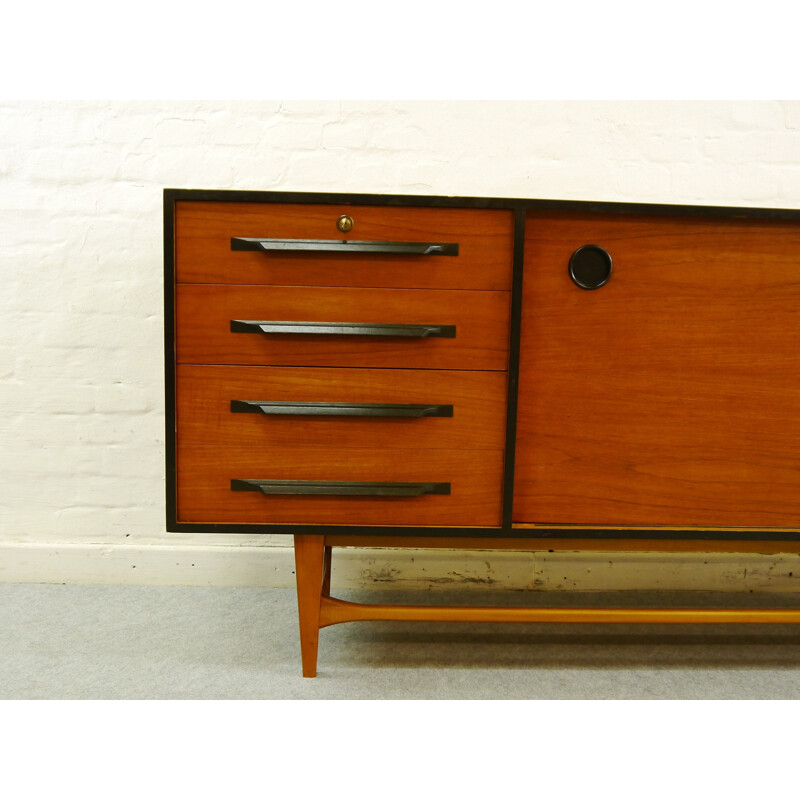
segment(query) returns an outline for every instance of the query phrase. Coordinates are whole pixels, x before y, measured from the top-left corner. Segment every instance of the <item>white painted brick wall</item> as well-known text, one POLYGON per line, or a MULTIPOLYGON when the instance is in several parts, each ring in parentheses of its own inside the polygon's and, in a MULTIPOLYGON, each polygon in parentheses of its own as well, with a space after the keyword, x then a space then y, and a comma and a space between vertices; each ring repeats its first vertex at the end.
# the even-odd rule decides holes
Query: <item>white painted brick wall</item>
POLYGON ((0 543, 195 543, 286 544, 285 538, 165 534, 163 521, 162 192, 163 187, 452 194, 655 202, 800 207, 800 102, 787 102, 296 102, 15 102, 0 102, 0 427, 0 543))

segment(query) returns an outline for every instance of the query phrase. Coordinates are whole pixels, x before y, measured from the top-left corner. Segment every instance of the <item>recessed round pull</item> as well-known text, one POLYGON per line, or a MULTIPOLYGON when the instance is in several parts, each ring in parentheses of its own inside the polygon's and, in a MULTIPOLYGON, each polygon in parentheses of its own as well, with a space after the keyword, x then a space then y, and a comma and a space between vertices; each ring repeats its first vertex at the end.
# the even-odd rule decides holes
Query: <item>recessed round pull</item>
POLYGON ((612 258, 606 250, 599 246, 590 244, 581 247, 574 251, 569 262, 569 274, 574 283, 580 288, 588 290, 598 289, 608 282, 612 273, 612 258))

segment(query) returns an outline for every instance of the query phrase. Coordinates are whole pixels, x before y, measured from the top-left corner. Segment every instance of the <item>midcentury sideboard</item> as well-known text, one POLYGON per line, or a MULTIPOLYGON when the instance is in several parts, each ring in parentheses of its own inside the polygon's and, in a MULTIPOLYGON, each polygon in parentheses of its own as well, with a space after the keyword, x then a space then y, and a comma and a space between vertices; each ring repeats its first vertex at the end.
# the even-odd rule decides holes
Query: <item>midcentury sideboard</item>
POLYGON ((167 530, 294 535, 303 674, 314 676, 320 627, 350 620, 383 619, 611 622, 800 622, 800 611, 789 609, 599 609, 394 606, 347 603, 330 595, 331 556, 335 546, 674 551, 797 552, 800 545, 800 211, 505 199, 165 189, 164 195, 167 530))

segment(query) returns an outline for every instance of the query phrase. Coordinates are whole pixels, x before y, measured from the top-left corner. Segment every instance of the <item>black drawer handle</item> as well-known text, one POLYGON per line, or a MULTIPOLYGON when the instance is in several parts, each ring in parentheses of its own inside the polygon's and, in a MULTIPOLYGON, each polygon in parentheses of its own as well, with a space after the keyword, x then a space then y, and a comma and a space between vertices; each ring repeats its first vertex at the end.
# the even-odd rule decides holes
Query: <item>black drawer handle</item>
POLYGON ((259 491, 266 495, 300 495, 345 496, 398 497, 417 497, 427 494, 450 495, 451 483, 362 482, 318 481, 284 480, 259 480, 231 479, 231 491, 259 491))
POLYGON ((290 334, 313 335, 345 335, 417 338, 456 338, 456 325, 359 323, 331 322, 230 320, 230 332, 243 333, 290 334))
POLYGON ((378 241, 330 240, 233 237, 231 241, 231 250, 238 251, 323 253, 333 252, 344 253, 428 255, 457 256, 459 252, 459 245, 454 243, 404 242, 378 241))
POLYGON ((569 274, 574 283, 579 287, 586 290, 595 290, 605 285, 612 276, 613 264, 610 254, 602 247, 590 244, 580 247, 574 251, 569 260, 569 274))
POLYGON ((234 413, 259 413, 267 415, 290 416, 357 417, 375 417, 384 418, 388 417, 411 418, 434 417, 453 417, 453 405, 397 404, 377 404, 305 402, 253 401, 232 400, 230 410, 234 413))

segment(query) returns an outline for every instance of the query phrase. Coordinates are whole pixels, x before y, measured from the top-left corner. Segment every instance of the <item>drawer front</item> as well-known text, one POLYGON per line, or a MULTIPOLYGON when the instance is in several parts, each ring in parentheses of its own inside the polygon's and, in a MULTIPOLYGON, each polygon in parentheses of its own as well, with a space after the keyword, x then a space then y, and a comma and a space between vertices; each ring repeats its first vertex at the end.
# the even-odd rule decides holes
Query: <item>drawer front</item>
MULTIPOLYGON (((276 447, 260 448, 206 445, 186 445, 178 447, 178 521, 187 523, 376 525, 499 526, 501 522, 503 455, 501 451, 427 450, 377 450, 365 448, 276 447), (328 488, 331 482, 370 484, 363 491, 372 492, 376 483, 389 484, 384 490, 413 491, 418 485, 441 492, 445 484, 450 494, 430 493, 417 496, 332 496, 325 494, 292 495, 232 490, 232 481, 291 481, 324 482, 322 491, 341 491, 340 487, 328 488), (414 484, 411 489, 401 484, 414 484)), ((319 488, 300 487, 299 491, 315 491, 319 488)))
POLYGON ((384 367, 481 370, 503 370, 507 369, 509 326, 509 294, 504 292, 245 286, 184 284, 178 287, 176 302, 177 330, 177 359, 179 363, 218 364, 384 367), (296 323, 301 322, 349 323, 400 326, 388 337, 380 327, 364 329, 364 334, 284 332, 263 333, 252 325, 240 326, 256 332, 232 332, 231 321, 296 323), (419 326, 438 326, 433 335, 420 337, 419 326))
POLYGON ((530 215, 526 239, 515 480, 514 520, 518 522, 650 526, 796 527, 800 522, 800 434, 798 430, 800 355, 800 232, 796 223, 772 221, 611 216, 588 214, 530 215), (590 292, 575 286, 567 273, 571 254, 585 243, 604 247, 613 258, 613 273, 606 286, 590 292))
POLYGON ((175 214, 177 282, 213 283, 509 290, 511 285, 513 237, 513 214, 508 210, 417 208, 287 204, 178 202, 175 214), (372 241, 404 243, 458 244, 458 255, 360 252, 341 252, 260 252, 231 250, 232 238, 259 239, 295 239, 321 241, 372 241), (354 224, 350 231, 342 234, 336 226, 339 216, 350 215, 354 224))
POLYGON ((505 444, 506 374, 498 372, 213 366, 180 365, 177 372, 178 444, 231 444, 256 448, 305 446, 422 449, 502 450, 505 444))

